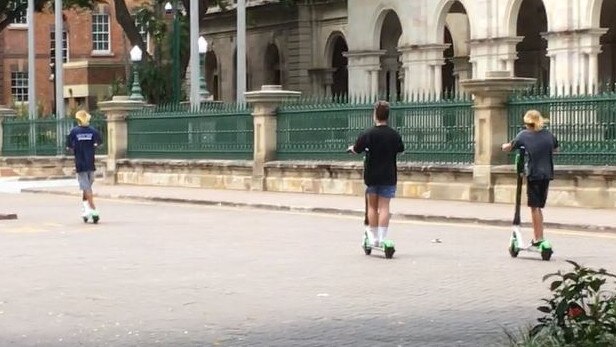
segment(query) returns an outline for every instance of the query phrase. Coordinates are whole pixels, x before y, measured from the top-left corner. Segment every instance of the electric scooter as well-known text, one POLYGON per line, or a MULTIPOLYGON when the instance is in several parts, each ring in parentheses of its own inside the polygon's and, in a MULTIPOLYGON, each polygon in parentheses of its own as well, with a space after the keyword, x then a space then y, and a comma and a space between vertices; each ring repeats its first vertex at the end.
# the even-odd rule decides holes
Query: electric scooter
POLYGON ((362 247, 366 255, 371 255, 373 249, 384 253, 386 259, 392 259, 395 252, 395 246, 393 240, 388 239, 382 240, 384 241, 377 246, 370 243, 370 239, 368 234, 370 231, 366 229, 369 224, 368 219, 368 202, 367 195, 365 195, 365 214, 364 223, 365 229, 362 243, 362 247))
POLYGON ((524 242, 521 231, 521 220, 520 216, 521 198, 523 182, 525 162, 525 149, 523 146, 516 155, 515 161, 517 178, 516 187, 516 195, 515 212, 513 222, 513 230, 509 245, 509 252, 512 258, 516 258, 520 251, 532 252, 541 254, 541 258, 545 261, 549 261, 553 253, 552 247, 549 241, 544 240, 537 245, 532 245, 524 246, 524 242))

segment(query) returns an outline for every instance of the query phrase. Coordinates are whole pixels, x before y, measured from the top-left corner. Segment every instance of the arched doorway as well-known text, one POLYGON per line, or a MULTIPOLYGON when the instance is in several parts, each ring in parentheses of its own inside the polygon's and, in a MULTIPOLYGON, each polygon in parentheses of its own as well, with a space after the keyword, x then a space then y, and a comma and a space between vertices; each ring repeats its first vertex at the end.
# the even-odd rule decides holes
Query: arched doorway
POLYGON ((470 22, 465 8, 460 1, 453 1, 450 5, 445 18, 443 34, 443 43, 449 46, 443 51, 444 62, 441 73, 441 91, 445 93, 452 93, 459 89, 459 80, 471 78, 471 65, 469 61, 470 50, 469 46, 470 36, 470 22))
POLYGON ((616 83, 616 5, 616 1, 604 0, 601 8, 600 23, 600 27, 609 30, 600 38, 601 52, 599 55, 599 74, 598 82, 601 84, 616 83))
POLYGON ((390 10, 385 17, 382 26, 380 38, 380 49, 386 51, 381 58, 381 67, 379 85, 380 94, 384 92, 387 99, 400 99, 401 95, 400 72, 400 62, 398 48, 398 43, 402 33, 402 28, 401 23, 396 13, 390 10))
POLYGON ((348 47, 345 39, 341 36, 337 36, 334 41, 331 60, 331 65, 333 70, 333 77, 332 92, 333 96, 344 96, 348 94, 348 59, 342 54, 348 51, 348 47))
POLYGON ((523 0, 517 18, 517 35, 524 38, 517 46, 518 58, 515 63, 515 75, 519 77, 525 77, 536 78, 538 83, 544 86, 548 86, 550 82, 550 62, 547 56, 547 40, 540 36, 547 31, 547 14, 542 0, 523 0))
POLYGON ((265 75, 264 80, 265 84, 272 85, 282 85, 282 80, 280 62, 280 57, 278 47, 274 44, 268 44, 265 55, 265 67, 264 73, 265 75))
POLYGON ((444 52, 445 63, 442 68, 442 88, 443 92, 451 92, 455 90, 454 63, 454 52, 453 39, 450 31, 448 27, 445 27, 444 36, 444 43, 450 45, 444 52))
POLYGON ((212 95, 214 100, 220 100, 219 73, 218 64, 218 60, 216 55, 214 51, 208 51, 205 56, 205 75, 207 86, 208 92, 212 95))

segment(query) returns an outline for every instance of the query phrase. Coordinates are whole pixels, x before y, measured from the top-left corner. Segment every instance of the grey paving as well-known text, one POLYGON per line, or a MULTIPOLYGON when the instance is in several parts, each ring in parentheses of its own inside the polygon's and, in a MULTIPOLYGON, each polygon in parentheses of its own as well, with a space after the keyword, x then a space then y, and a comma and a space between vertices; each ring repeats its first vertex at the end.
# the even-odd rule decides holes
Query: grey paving
POLYGON ((557 250, 552 262, 540 262, 534 254, 511 260, 506 250, 509 228, 400 221, 393 224, 391 232, 398 249, 394 260, 365 256, 359 246, 362 226, 360 217, 173 204, 98 199, 103 219, 99 225, 83 224, 79 218, 79 201, 73 197, 41 194, 0 194, 0 210, 13 209, 21 216, 18 220, 0 222, 0 275, 0 346, 443 346, 502 346, 504 329, 516 329, 534 321, 541 298, 548 295, 547 284, 540 280, 545 273, 569 267, 563 260, 570 258, 591 266, 616 267, 616 238, 614 234, 547 231, 557 250), (438 237, 443 243, 432 243, 438 237))

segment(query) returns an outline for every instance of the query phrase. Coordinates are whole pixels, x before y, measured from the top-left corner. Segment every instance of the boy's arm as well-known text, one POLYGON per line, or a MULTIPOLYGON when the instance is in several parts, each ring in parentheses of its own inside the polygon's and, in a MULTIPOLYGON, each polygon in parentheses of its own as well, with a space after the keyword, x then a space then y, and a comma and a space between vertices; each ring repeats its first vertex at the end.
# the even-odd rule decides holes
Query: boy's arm
POLYGON ((73 150, 74 148, 73 138, 74 134, 72 130, 71 130, 69 134, 66 137, 66 149, 69 150, 73 150))
POLYGON ((98 147, 103 144, 102 136, 98 130, 95 130, 95 134, 94 145, 96 147, 98 147))
POLYGON ((357 154, 362 153, 364 152, 367 146, 367 144, 366 133, 364 133, 358 137, 355 144, 348 147, 347 151, 353 153, 357 154))
POLYGON ((399 140, 397 153, 401 153, 404 152, 405 148, 404 143, 402 140, 401 136, 398 136, 398 142, 399 140))
POLYGON ((521 147, 520 139, 520 135, 523 134, 520 132, 513 140, 507 143, 502 144, 501 149, 505 152, 509 152, 513 150, 518 149, 521 147))

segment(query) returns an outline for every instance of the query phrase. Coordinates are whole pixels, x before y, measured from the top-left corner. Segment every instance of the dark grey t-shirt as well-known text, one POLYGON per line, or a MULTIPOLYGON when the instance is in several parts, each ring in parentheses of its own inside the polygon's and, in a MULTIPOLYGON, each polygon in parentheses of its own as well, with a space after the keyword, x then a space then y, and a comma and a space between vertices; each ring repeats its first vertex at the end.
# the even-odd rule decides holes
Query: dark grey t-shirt
POLYGON ((537 132, 529 130, 524 130, 520 132, 512 142, 513 149, 525 148, 525 169, 528 180, 552 180, 554 177, 554 172, 553 155, 554 149, 558 148, 559 144, 555 136, 547 130, 543 129, 537 132))

